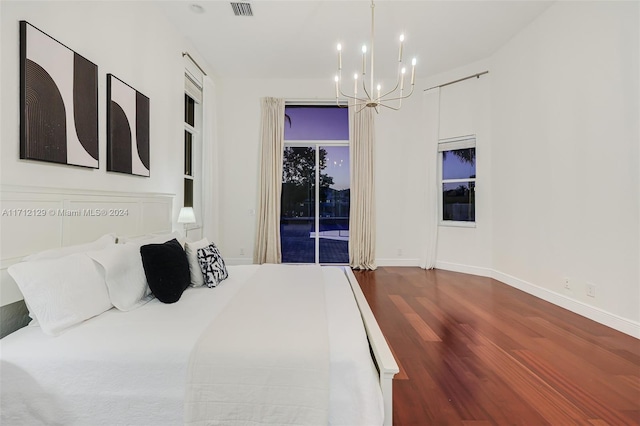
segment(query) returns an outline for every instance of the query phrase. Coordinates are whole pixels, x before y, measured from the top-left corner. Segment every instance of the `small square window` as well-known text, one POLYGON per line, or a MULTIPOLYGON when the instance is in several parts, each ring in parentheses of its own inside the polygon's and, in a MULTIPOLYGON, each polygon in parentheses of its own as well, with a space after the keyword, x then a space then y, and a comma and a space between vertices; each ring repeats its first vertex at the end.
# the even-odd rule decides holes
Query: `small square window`
POLYGON ((443 217, 443 221, 450 221, 471 222, 475 222, 475 182, 458 183, 442 183, 443 217))
POLYGON ((469 148, 465 149, 460 149, 445 151, 443 151, 442 172, 442 180, 455 179, 462 179, 475 178, 476 173, 475 148, 469 148))
POLYGON ((189 96, 185 94, 185 117, 184 119, 185 123, 189 124, 190 126, 195 127, 195 100, 189 96))
POLYGON ((193 180, 189 178, 184 178, 184 207, 193 207, 193 180))

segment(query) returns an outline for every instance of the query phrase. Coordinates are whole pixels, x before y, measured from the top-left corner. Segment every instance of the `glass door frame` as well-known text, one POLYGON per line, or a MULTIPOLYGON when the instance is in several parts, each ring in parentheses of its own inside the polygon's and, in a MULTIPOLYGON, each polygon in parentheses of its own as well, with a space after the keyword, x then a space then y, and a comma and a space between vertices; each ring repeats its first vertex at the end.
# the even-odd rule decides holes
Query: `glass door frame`
MULTIPOLYGON (((349 147, 349 140, 303 140, 299 141, 285 140, 284 147, 310 147, 315 149, 315 183, 315 204, 314 209, 315 213, 314 218, 314 260, 315 258, 314 264, 320 264, 320 173, 319 169, 320 163, 320 158, 319 151, 321 146, 344 146, 349 147)), ((332 263, 327 265, 348 265, 348 261, 345 263, 332 263)), ((349 166, 349 170, 351 173, 350 166, 349 166)))

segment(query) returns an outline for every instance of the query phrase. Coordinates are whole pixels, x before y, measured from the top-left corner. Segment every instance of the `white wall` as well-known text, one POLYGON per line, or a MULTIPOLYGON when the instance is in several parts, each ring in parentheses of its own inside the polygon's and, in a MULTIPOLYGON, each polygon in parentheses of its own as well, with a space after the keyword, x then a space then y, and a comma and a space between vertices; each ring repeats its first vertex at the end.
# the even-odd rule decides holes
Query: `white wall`
MULTIPOLYGON (((436 267, 488 276, 492 261, 491 238, 492 240, 491 157, 492 143, 490 129, 490 86, 491 74, 486 74, 478 78, 473 78, 440 88, 439 139, 445 139, 471 135, 476 135, 476 220, 472 227, 462 227, 443 224, 439 226, 436 262, 436 267)), ((484 69, 477 69, 473 74, 484 71, 484 69)))
MULTIPOLYGON (((255 232, 255 217, 249 213, 257 208, 257 177, 259 148, 260 98, 267 96, 280 97, 291 100, 330 100, 334 89, 332 80, 244 80, 222 79, 216 81, 217 104, 221 163, 220 167, 221 227, 219 243, 223 254, 231 263, 251 263, 255 232)), ((400 112, 382 111, 376 118, 376 146, 377 254, 380 264, 404 264, 417 265, 422 248, 421 242, 415 238, 415 227, 424 209, 417 194, 420 190, 422 161, 414 153, 420 148, 421 138, 420 130, 421 94, 417 93, 406 101, 400 112), (399 248, 403 254, 398 255, 399 248)))
POLYGON ((574 310, 585 312, 629 331, 640 322, 639 177, 639 15, 637 2, 557 2, 494 55, 492 69, 492 144, 493 266, 498 278, 574 310), (595 299, 586 295, 586 283, 597 285, 595 299), (571 291, 563 288, 565 276, 570 278, 571 291))
POLYGON ((176 218, 178 203, 182 203, 182 162, 175 159, 182 158, 184 65, 181 52, 189 47, 160 14, 142 2, 112 2, 0 1, 2 63, 0 112, 0 177, 2 184, 118 191, 176 193, 174 214, 176 218), (25 20, 98 65, 99 103, 99 145, 100 169, 88 169, 19 159, 19 20, 25 20), (149 178, 106 172, 106 73, 111 73, 150 98, 150 156, 151 174, 149 178))

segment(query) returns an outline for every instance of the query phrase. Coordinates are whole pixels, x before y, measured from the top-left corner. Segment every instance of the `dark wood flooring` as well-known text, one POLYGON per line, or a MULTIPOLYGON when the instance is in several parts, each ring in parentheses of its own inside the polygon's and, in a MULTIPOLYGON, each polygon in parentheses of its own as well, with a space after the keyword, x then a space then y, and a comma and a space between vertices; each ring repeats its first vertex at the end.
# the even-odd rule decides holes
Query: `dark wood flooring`
POLYGON ((640 425, 640 341, 563 309, 492 279, 439 270, 426 271, 419 268, 383 267, 373 271, 354 271, 359 282, 399 364, 400 372, 394 381, 394 425, 640 425))

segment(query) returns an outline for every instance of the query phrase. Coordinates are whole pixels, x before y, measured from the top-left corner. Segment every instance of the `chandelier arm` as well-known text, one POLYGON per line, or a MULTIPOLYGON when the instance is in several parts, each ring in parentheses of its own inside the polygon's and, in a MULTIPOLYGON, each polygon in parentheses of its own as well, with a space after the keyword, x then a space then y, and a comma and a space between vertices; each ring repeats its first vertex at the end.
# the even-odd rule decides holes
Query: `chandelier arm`
POLYGON ((385 99, 383 100, 386 102, 390 101, 399 100, 405 99, 411 96, 414 90, 414 85, 412 85, 411 90, 407 95, 402 96, 393 98, 385 99))
POLYGON ((366 99, 357 97, 357 96, 348 95, 342 91, 340 81, 338 85, 339 94, 343 97, 351 99, 358 101, 365 102, 368 100, 366 99))
POLYGON ((373 100, 372 96, 369 93, 366 87, 365 80, 363 77, 362 82, 362 87, 365 94, 368 100, 373 100))
POLYGON ((338 82, 337 80, 338 90, 339 94, 343 96, 344 97, 350 97, 350 96, 345 94, 342 90, 342 68, 339 68, 338 73, 338 82))
POLYGON ((358 101, 366 101, 366 99, 363 99, 356 96, 352 96, 347 94, 342 91, 340 81, 338 83, 338 88, 339 94, 343 97, 351 99, 358 101))
POLYGON ((339 94, 344 97, 351 98, 353 99, 355 97, 346 94, 342 91, 340 83, 338 87, 339 89, 339 94))
POLYGON ((393 93, 398 89, 399 85, 399 81, 398 81, 395 87, 391 90, 387 92, 380 96, 379 100, 386 100, 385 97, 393 93))
POLYGON ((392 106, 381 103, 378 105, 395 111, 396 111, 400 110, 400 106, 398 107, 392 107, 392 106))
POLYGON ((365 102, 365 103, 369 100, 361 98, 341 93, 343 96, 343 97, 357 101, 361 102, 365 102))
POLYGON ((401 72, 402 62, 399 62, 398 72, 398 76, 395 87, 391 90, 387 92, 380 96, 379 100, 384 100, 385 97, 395 92, 398 88, 400 86, 401 78, 402 73, 401 72))
POLYGON ((363 104, 360 109, 355 112, 358 113, 359 113, 364 110, 365 107, 366 109, 367 105, 365 104, 363 104))

